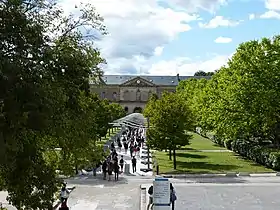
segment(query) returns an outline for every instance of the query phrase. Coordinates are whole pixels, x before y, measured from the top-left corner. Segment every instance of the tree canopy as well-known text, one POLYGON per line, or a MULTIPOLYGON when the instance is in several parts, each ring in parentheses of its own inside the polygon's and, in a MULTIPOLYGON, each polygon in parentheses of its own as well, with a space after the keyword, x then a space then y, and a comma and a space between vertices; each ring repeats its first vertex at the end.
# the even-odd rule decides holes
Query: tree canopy
POLYGON ((207 72, 200 70, 196 72, 195 72, 194 76, 212 76, 216 73, 214 72, 207 72))
POLYGON ((173 93, 164 92, 161 98, 157 100, 157 97, 151 97, 144 111, 144 116, 148 117, 151 126, 148 130, 147 134, 148 144, 153 148, 160 149, 158 150, 168 149, 173 152, 173 157, 174 169, 176 169, 176 150, 183 146, 189 144, 189 139, 192 137, 185 131, 193 129, 193 119, 192 114, 188 106, 184 101, 184 99, 177 94, 173 93))
POLYGON ((279 87, 279 69, 278 65, 279 61, 279 50, 280 36, 276 36, 271 39, 265 38, 259 40, 250 41, 240 44, 232 58, 228 61, 227 66, 222 67, 209 81, 195 80, 182 81, 178 86, 177 90, 183 97, 188 98, 187 103, 191 103, 191 107, 196 116, 196 125, 201 127, 205 130, 214 132, 217 137, 235 139, 239 138, 256 141, 271 139, 277 145, 279 141, 279 124, 279 87))
POLYGON ((109 127, 108 123, 124 114, 119 104, 111 104, 90 93, 89 86, 89 78, 103 75, 98 65, 105 62, 97 49, 93 48, 92 42, 96 36, 106 34, 102 18, 91 5, 81 5, 77 7, 78 17, 71 15, 65 16, 63 11, 57 6, 56 2, 43 0, 25 1, 15 1, 5 0, 0 2, 0 45, 1 49, 0 54, 1 59, 0 66, 0 184, 9 192, 8 200, 18 209, 52 209, 52 202, 61 180, 57 178, 56 170, 59 169, 65 175, 74 173, 73 166, 91 165, 102 157, 103 148, 95 144, 96 139, 105 135, 109 127), (85 36, 80 32, 83 26, 90 28, 92 33, 85 36))

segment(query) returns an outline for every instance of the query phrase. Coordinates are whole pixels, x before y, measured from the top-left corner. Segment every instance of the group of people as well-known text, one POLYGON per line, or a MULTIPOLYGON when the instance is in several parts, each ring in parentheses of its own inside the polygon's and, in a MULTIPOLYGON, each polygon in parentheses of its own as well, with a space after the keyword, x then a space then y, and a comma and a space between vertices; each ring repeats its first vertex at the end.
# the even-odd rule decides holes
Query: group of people
POLYGON ((124 160, 122 155, 119 161, 118 155, 115 149, 114 148, 111 152, 111 153, 107 158, 107 159, 103 161, 102 165, 103 179, 106 180, 108 173, 108 181, 111 181, 112 179, 113 171, 114 173, 114 175, 115 181, 118 181, 119 176, 120 175, 118 174, 123 172, 124 160))
MULTIPOLYGON (((121 152, 123 147, 124 149, 125 154, 127 154, 128 150, 129 150, 131 158, 134 156, 138 155, 139 157, 140 152, 140 148, 142 147, 144 140, 144 129, 142 128, 135 128, 127 127, 122 131, 121 135, 117 137, 116 142, 119 151, 121 152)), ((111 145, 111 150, 115 149, 115 145, 113 141, 111 145)))
MULTIPOLYGON (((116 142, 120 151, 122 151, 122 147, 124 147, 124 153, 127 154, 128 150, 129 150, 132 163, 132 170, 134 174, 136 171, 137 161, 136 156, 140 156, 140 150, 143 145, 145 139, 144 136, 144 129, 142 128, 138 128, 126 127, 121 133, 121 135, 117 137, 116 142)), ((112 149, 114 149, 114 143, 112 143, 111 148, 112 149)))

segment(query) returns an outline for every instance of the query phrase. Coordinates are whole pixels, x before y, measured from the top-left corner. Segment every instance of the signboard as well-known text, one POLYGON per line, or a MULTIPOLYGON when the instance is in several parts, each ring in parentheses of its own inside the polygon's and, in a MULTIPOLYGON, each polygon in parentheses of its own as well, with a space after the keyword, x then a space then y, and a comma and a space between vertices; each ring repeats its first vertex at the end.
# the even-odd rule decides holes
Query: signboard
POLYGON ((154 182, 153 183, 153 202, 157 207, 157 204, 169 204, 170 202, 170 183, 168 179, 166 178, 155 178, 154 182))

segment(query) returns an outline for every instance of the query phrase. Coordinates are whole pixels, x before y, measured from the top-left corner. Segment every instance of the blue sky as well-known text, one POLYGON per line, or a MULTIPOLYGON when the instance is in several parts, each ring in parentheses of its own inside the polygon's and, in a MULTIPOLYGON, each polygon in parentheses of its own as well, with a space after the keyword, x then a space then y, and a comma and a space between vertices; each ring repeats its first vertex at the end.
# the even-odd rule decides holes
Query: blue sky
MULTIPOLYGON (((234 53, 237 46, 242 42, 254 39, 259 39, 263 37, 271 37, 279 33, 280 13, 280 0, 160 0, 91 0, 90 3, 94 5, 99 13, 104 17, 109 34, 97 43, 103 55, 107 60, 108 65, 104 68, 105 74, 140 74, 163 75, 174 75, 178 73, 182 75, 193 75, 197 70, 212 71, 219 68, 227 62, 228 58, 234 53)), ((62 5, 66 11, 71 11, 73 5, 78 4, 78 0, 66 0, 62 5)))

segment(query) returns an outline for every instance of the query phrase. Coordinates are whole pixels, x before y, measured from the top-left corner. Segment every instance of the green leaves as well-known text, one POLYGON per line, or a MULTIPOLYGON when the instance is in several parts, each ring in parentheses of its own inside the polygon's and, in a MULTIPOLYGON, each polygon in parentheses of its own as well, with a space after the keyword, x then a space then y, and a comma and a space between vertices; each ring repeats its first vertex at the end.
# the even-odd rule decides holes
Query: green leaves
POLYGON ((37 0, 31 1, 14 1, 6 0, 0 2, 1 19, 0 24, 0 55, 1 59, 0 66, 0 181, 9 194, 8 200, 18 209, 49 209, 52 204, 53 196, 56 192, 60 181, 57 177, 56 169, 65 174, 74 174, 73 167, 88 166, 99 160, 103 154, 103 147, 95 145, 97 138, 106 134, 110 122, 115 118, 123 115, 123 111, 120 107, 101 100, 95 95, 91 95, 88 81, 90 77, 100 76, 102 72, 98 65, 105 62, 99 51, 93 47, 91 38, 96 38, 89 32, 99 32, 100 36, 107 33, 100 17, 91 5, 82 5, 78 7, 80 17, 75 17, 71 15, 67 17, 63 16, 63 11, 56 6, 55 2, 37 0), (90 29, 86 36, 80 32, 81 26, 90 29))
MULTIPOLYGON (((175 158, 175 151, 181 147, 189 144, 189 139, 192 137, 186 133, 185 130, 193 130, 193 125, 194 119, 190 109, 187 104, 184 100, 179 94, 175 93, 171 93, 165 92, 160 99, 156 99, 156 97, 151 97, 144 111, 144 115, 148 117, 150 122, 150 127, 147 133, 148 145, 153 148, 160 150, 167 149, 172 150, 174 158, 175 158)), ((176 158, 174 160, 174 167, 176 170, 176 158)))
POLYGON ((280 103, 279 96, 280 83, 278 82, 280 77, 279 65, 279 54, 280 36, 269 39, 265 38, 259 41, 255 40, 240 44, 232 58, 226 67, 222 67, 208 82, 201 86, 203 80, 189 80, 180 82, 177 90, 187 101, 196 117, 196 126, 202 127, 205 130, 212 131, 221 138, 236 139, 236 138, 249 139, 253 141, 257 141, 271 139, 274 143, 279 142, 279 107, 280 103))

